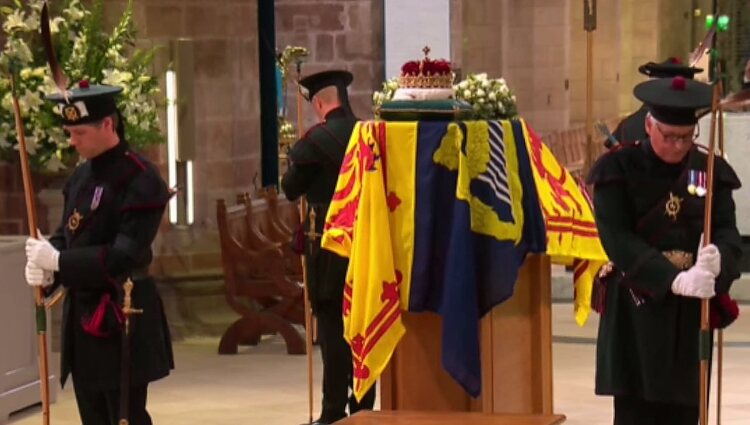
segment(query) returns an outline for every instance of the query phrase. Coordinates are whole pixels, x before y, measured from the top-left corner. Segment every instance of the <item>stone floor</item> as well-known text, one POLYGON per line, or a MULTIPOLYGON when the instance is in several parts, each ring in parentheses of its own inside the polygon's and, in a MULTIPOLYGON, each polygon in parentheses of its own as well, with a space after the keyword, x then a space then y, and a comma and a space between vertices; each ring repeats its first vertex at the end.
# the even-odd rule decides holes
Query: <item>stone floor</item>
MULTIPOLYGON (((291 425, 303 423, 307 418, 307 387, 305 356, 287 356, 281 339, 272 338, 263 342, 260 346, 246 349, 234 356, 220 356, 216 354, 218 339, 192 337, 175 344, 177 367, 172 376, 152 385, 150 392, 150 410, 157 425, 259 424, 270 425, 291 425)), ((576 327, 572 318, 572 306, 568 303, 554 304, 554 367, 555 411, 567 415, 567 424, 576 425, 611 424, 611 400, 593 395, 595 315, 583 328, 576 327)), ((744 315, 726 334, 723 425, 750 424, 750 361, 750 315, 744 315)), ((58 400, 51 408, 53 425, 70 425, 79 424, 74 400, 69 387, 59 393, 58 400)), ((32 407, 11 416, 9 423, 15 425, 36 425, 41 423, 40 407, 32 407)), ((315 378, 320 378, 319 358, 315 358, 315 378)))

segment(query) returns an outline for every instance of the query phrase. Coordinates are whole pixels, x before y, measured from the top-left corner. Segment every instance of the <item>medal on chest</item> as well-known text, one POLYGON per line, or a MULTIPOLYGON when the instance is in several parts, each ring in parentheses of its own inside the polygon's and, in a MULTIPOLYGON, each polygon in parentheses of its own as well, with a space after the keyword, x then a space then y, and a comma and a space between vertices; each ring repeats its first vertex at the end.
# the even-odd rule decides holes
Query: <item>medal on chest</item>
POLYGON ((100 203, 103 192, 103 187, 98 185, 95 189, 93 198, 90 206, 90 210, 93 211, 97 209, 100 203))
POLYGON ((681 209, 681 204, 683 199, 677 196, 670 192, 669 194, 669 198, 665 204, 665 214, 669 216, 675 222, 679 213, 681 209))
POLYGON ((77 207, 69 217, 67 225, 68 229, 73 233, 77 230, 83 217, 83 215, 78 212, 77 207))
POLYGON ((706 172, 698 170, 688 170, 688 182, 687 191, 692 195, 700 197, 704 197, 707 192, 706 181, 706 172))

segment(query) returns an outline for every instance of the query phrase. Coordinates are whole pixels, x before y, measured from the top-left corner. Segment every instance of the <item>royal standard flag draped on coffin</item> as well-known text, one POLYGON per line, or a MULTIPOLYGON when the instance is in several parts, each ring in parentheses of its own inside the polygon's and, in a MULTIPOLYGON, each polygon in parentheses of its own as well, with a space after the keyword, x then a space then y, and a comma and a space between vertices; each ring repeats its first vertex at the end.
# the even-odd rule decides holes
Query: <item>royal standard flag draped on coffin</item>
POLYGON ((574 179, 567 169, 563 168, 542 140, 531 128, 527 126, 525 137, 534 172, 534 177, 539 195, 539 201, 544 215, 547 235, 547 253, 554 264, 572 265, 574 270, 574 312, 576 322, 582 327, 591 312, 591 297, 594 278, 600 269, 608 260, 599 238, 590 200, 587 195, 586 188, 574 179))
POLYGON ((544 224, 525 139, 525 124, 521 121, 475 122, 373 122, 359 123, 353 132, 327 219, 322 243, 324 247, 350 259, 345 288, 344 307, 345 337, 352 347, 355 395, 359 398, 372 386, 384 369, 404 331, 400 311, 434 311, 443 317, 443 366, 472 395, 477 397, 481 388, 478 319, 512 295, 519 268, 528 252, 544 253, 546 244, 544 224))

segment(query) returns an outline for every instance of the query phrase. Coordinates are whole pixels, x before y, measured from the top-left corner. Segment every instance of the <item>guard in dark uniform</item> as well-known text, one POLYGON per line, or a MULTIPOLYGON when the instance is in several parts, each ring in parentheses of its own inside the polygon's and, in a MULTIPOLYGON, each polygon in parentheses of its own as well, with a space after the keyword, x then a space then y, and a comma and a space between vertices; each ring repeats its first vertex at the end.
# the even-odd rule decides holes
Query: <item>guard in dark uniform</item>
POLYGON ((318 322, 318 337, 323 363, 323 395, 321 416, 315 423, 329 424, 346 417, 347 402, 350 415, 362 409, 372 409, 375 397, 374 386, 359 404, 349 393, 352 382, 352 366, 351 349, 344 337, 342 305, 344 284, 349 260, 320 247, 320 237, 329 206, 332 198, 347 145, 357 119, 348 106, 347 87, 352 81, 352 74, 346 71, 326 71, 306 77, 300 81, 300 89, 304 97, 312 104, 320 123, 313 127, 297 142, 289 153, 290 165, 288 172, 283 176, 282 187, 288 199, 293 200, 305 195, 309 204, 307 220, 304 224, 305 234, 305 249, 310 301, 318 322), (315 215, 315 237, 309 235, 311 212, 315 215))
POLYGON ((55 103, 71 144, 85 161, 76 168, 64 187, 64 212, 61 225, 49 240, 28 238, 26 246, 27 259, 26 274, 28 283, 33 286, 44 286, 49 295, 60 285, 67 289, 63 310, 61 372, 61 385, 65 384, 69 374, 73 380, 82 425, 117 425, 120 413, 121 355, 130 356, 129 417, 131 425, 147 425, 152 423, 146 410, 147 388, 149 383, 168 375, 173 367, 173 360, 170 336, 157 287, 147 271, 152 259, 151 245, 156 235, 170 193, 156 168, 147 160, 130 149, 124 136, 123 118, 116 107, 116 95, 123 90, 118 87, 89 85, 83 82, 69 92, 69 103, 58 94, 47 98, 55 103), (130 325, 130 353, 122 353, 122 313, 123 283, 129 278, 133 280, 132 306, 144 312, 132 317, 130 325))
POLYGON ((647 81, 635 87, 635 96, 647 105, 648 113, 643 124, 649 137, 636 143, 620 145, 601 157, 593 166, 588 182, 594 186, 594 210, 601 241, 611 261, 600 273, 595 292, 601 316, 597 343, 596 394, 614 396, 614 423, 646 425, 694 425, 698 422, 699 402, 699 339, 701 299, 710 299, 712 328, 726 328, 738 315, 737 305, 727 296, 731 285, 739 276, 738 263, 741 253, 741 240, 736 224, 732 191, 740 187, 738 177, 726 161, 716 156, 711 244, 700 248, 706 192, 707 152, 695 144, 696 111, 711 106, 712 86, 681 77, 647 81))
MULTIPOLYGON (((661 63, 649 62, 640 66, 638 69, 640 73, 647 76, 652 79, 663 78, 671 78, 676 76, 680 76, 691 79, 697 74, 702 72, 703 70, 699 68, 691 67, 682 64, 678 58, 672 57, 661 63)), ((621 143, 631 143, 636 141, 645 139, 647 136, 644 126, 646 115, 648 111, 646 105, 642 105, 639 109, 625 118, 620 122, 612 133, 615 139, 621 143)), ((612 143, 608 138, 604 143, 607 148, 612 148, 612 143)))

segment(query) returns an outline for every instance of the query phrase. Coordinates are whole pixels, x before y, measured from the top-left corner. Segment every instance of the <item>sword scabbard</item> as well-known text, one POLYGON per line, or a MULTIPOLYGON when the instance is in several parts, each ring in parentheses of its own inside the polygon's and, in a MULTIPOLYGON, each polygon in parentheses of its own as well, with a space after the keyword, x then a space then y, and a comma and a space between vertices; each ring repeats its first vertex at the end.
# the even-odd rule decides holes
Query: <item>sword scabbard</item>
POLYGON ((130 316, 136 314, 142 314, 144 310, 134 308, 132 301, 132 293, 134 286, 132 279, 128 278, 123 285, 123 302, 122 311, 124 318, 124 324, 122 346, 122 356, 120 390, 120 417, 118 425, 129 425, 129 402, 130 380, 130 321, 130 316))

